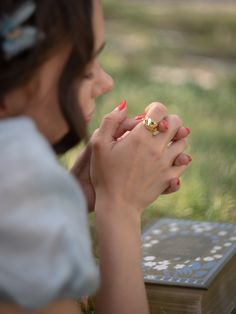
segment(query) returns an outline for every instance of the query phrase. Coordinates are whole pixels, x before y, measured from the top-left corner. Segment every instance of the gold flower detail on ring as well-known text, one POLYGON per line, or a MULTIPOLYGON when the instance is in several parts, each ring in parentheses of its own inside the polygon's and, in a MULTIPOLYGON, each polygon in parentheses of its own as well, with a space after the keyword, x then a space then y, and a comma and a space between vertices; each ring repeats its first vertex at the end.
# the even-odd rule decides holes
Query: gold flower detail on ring
POLYGON ((148 117, 145 117, 143 120, 143 124, 146 129, 150 132, 151 132, 153 136, 157 135, 159 133, 158 128, 159 124, 155 121, 148 117))

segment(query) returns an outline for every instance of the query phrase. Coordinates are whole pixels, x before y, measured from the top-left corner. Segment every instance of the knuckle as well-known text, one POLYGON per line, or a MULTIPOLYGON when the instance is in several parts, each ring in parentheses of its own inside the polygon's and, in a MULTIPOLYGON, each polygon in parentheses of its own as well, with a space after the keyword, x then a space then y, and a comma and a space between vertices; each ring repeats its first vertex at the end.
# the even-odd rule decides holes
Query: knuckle
POLYGON ((99 128, 95 129, 93 133, 91 138, 92 140, 98 136, 99 132, 99 128))
POLYGON ((106 114, 103 118, 104 123, 105 122, 109 122, 113 120, 114 120, 114 118, 111 113, 106 114))
POLYGON ((156 111, 158 111, 158 113, 165 115, 167 111, 167 108, 162 103, 158 102, 153 102, 148 106, 149 110, 156 111))
POLYGON ((172 121, 174 122, 177 127, 180 127, 182 125, 182 121, 179 116, 174 114, 175 115, 172 115, 170 116, 172 121))
POLYGON ((94 135, 93 139, 92 140, 92 146, 93 150, 97 151, 95 152, 101 151, 101 150, 103 146, 102 138, 101 137, 97 131, 94 135))
MULTIPOLYGON (((159 145, 154 149, 153 147, 152 150, 156 152, 155 153, 156 159, 161 160, 163 156, 164 149, 164 145, 159 145)), ((153 153, 154 155, 154 152, 153 153)))
POLYGON ((144 144, 145 142, 144 143, 143 138, 140 134, 136 134, 136 135, 132 137, 132 141, 133 145, 137 147, 144 144))
POLYGON ((178 155, 174 161, 174 165, 176 166, 180 166, 182 163, 182 154, 178 155))

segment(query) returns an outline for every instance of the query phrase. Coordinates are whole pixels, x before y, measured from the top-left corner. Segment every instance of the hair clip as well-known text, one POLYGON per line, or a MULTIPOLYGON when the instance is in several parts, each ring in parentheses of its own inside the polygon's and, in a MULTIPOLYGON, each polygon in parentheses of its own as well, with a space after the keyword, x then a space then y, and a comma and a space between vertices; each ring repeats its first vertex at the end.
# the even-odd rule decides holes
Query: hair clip
POLYGON ((5 15, 0 21, 0 36, 3 37, 1 47, 7 60, 16 56, 22 52, 33 47, 39 39, 42 39, 43 35, 36 27, 32 26, 21 26, 21 24, 25 22, 34 14, 36 10, 36 6, 35 2, 31 0, 27 0, 26 2, 19 6, 13 14, 9 16, 5 15))
POLYGON ((24 3, 18 7, 16 11, 10 16, 5 15, 0 21, 0 35, 4 37, 15 28, 30 18, 36 10, 36 3, 30 0, 24 3))

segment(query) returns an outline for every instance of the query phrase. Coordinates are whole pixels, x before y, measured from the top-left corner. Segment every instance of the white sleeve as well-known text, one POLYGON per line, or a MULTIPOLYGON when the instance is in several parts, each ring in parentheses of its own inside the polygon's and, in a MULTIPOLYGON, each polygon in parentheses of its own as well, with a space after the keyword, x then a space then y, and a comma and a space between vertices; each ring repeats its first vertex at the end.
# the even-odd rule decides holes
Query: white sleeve
POLYGON ((12 140, 5 150, 0 162, 0 176, 1 180, 0 191, 0 301, 6 301, 18 304, 28 309, 38 309, 55 300, 67 298, 78 298, 89 295, 95 291, 99 282, 98 271, 91 252, 91 245, 87 219, 87 211, 84 197, 77 183, 65 170, 58 165, 47 145, 30 123, 28 128, 31 133, 30 137, 16 142, 12 140))

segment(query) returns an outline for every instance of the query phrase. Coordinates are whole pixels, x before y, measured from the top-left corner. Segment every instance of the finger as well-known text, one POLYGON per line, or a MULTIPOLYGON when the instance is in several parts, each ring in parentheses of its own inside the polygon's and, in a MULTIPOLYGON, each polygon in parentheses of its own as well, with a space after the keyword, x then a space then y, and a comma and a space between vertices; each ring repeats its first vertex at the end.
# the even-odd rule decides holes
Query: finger
POLYGON ((145 111, 144 109, 145 114, 149 114, 151 110, 155 107, 156 107, 156 105, 163 107, 163 108, 166 112, 166 108, 165 105, 164 105, 160 102, 153 102, 149 104, 145 109, 145 111))
POLYGON ((167 131, 169 126, 168 125, 168 121, 165 119, 164 119, 160 121, 158 127, 158 131, 161 132, 166 132, 167 131))
POLYGON ((80 174, 88 165, 90 161, 92 150, 91 145, 89 142, 87 145, 82 151, 76 161, 74 165, 72 166, 71 171, 73 173, 76 175, 76 174, 80 174))
POLYGON ((174 141, 176 141, 186 137, 190 134, 190 130, 189 128, 181 127, 177 130, 177 132, 174 137, 173 140, 174 141))
POLYGON ((129 131, 133 130, 136 125, 140 123, 140 122, 141 121, 134 118, 127 119, 129 118, 126 119, 121 122, 123 123, 121 123, 116 131, 115 136, 115 138, 119 138, 123 135, 128 131, 129 131))
POLYGON ((171 143, 171 146, 170 144, 166 153, 166 156, 167 160, 171 165, 175 163, 174 162, 179 155, 184 152, 187 147, 187 143, 186 139, 181 139, 181 140, 171 143))
POLYGON ((103 119, 97 135, 102 137, 104 141, 109 142, 114 141, 117 130, 122 122, 127 118, 127 110, 126 103, 124 100, 117 108, 110 113, 107 114, 103 119))
MULTIPOLYGON (((115 133, 115 138, 119 138, 123 136, 127 131, 131 131, 132 130, 140 123, 141 123, 146 115, 145 114, 141 114, 133 118, 126 119, 122 122, 117 130, 116 135, 115 133)), ((159 132, 164 132, 168 130, 168 124, 167 120, 164 119, 159 122, 158 129, 159 132)))
POLYGON ((182 153, 180 154, 176 157, 176 158, 173 163, 173 165, 178 166, 187 165, 192 161, 192 157, 189 155, 182 153))
POLYGON ((171 172, 172 172, 171 178, 175 178, 179 177, 178 178, 185 172, 188 167, 188 165, 183 165, 181 166, 172 166, 171 172))
POLYGON ((180 182, 179 178, 175 178, 171 180, 170 179, 170 183, 169 187, 161 194, 168 194, 173 193, 179 190, 180 188, 180 182))
POLYGON ((160 133, 153 137, 156 138, 159 142, 160 144, 162 149, 164 149, 171 141, 172 143, 173 138, 182 124, 182 122, 178 116, 176 115, 168 115, 165 119, 167 120, 168 124, 168 130, 165 132, 160 133))
MULTIPOLYGON (((167 115, 167 111, 165 106, 163 104, 156 102, 154 102, 147 107, 149 108, 145 110, 146 116, 146 117, 150 118, 157 123, 158 123, 163 120, 163 118, 167 115)), ((134 129, 134 134, 135 132, 138 136, 142 135, 143 139, 150 139, 150 135, 152 138, 152 135, 150 131, 146 129, 144 125, 142 123, 138 123, 140 124, 134 129)), ((163 128, 166 128, 167 124, 165 122, 163 128)))

